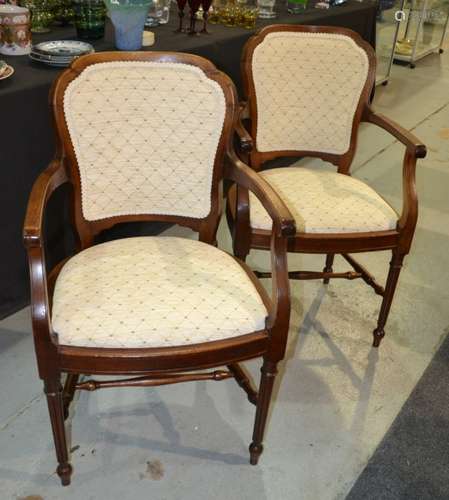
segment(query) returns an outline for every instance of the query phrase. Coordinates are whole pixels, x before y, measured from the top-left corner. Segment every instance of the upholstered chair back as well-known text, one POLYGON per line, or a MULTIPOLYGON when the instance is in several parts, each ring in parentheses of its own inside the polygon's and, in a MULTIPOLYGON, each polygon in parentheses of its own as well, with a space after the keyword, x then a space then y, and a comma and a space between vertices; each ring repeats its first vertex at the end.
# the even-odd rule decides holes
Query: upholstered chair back
POLYGON ((252 45, 246 55, 251 64, 245 68, 250 80, 247 86, 252 114, 257 116, 255 128, 256 147, 258 152, 287 151, 310 151, 338 155, 344 155, 350 148, 355 115, 363 92, 367 95, 367 83, 370 75, 370 62, 366 49, 361 46, 353 36, 328 32, 307 31, 307 26, 297 28, 306 31, 294 31, 295 27, 280 27, 282 31, 274 31, 274 25, 271 32, 261 34, 252 45))
MULTIPOLYGON (((226 100, 222 86, 199 66, 173 60, 174 59, 151 60, 116 60, 86 64, 82 68, 72 67, 78 74, 64 87, 63 108, 66 125, 79 175, 82 217, 88 222, 117 217, 152 214, 200 219, 207 217, 211 211, 214 167, 226 117, 226 100)), ((216 69, 210 64, 216 74, 216 69)))

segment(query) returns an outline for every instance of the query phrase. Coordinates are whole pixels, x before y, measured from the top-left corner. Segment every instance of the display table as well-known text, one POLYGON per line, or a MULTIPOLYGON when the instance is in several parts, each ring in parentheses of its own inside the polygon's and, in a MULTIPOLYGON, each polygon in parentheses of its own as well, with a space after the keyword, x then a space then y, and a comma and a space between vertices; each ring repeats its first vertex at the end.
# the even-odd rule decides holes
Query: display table
MULTIPOLYGON (((1 232, 0 279, 0 318, 17 310, 27 304, 29 300, 27 262, 22 242, 22 227, 28 198, 33 182, 48 163, 54 153, 54 141, 48 102, 48 95, 51 85, 61 70, 47 67, 31 62, 27 56, 15 57, 1 57, 14 67, 16 73, 10 78, 0 82, 0 99, 2 122, 0 137, 0 221, 1 232)), ((178 21, 176 14, 172 10, 170 24, 154 28, 157 43, 149 49, 188 52, 208 58, 221 70, 227 73, 241 90, 239 67, 241 50, 252 32, 238 27, 230 28, 219 25, 210 25, 211 35, 191 36, 172 33, 178 21)), ((362 3, 355 1, 327 10, 311 9, 300 15, 290 15, 278 7, 279 17, 270 23, 258 20, 257 29, 274 22, 278 23, 311 24, 347 27, 357 32, 375 47, 377 2, 368 0, 362 3)), ((61 191, 50 201, 47 237, 58 251, 47 259, 54 262, 71 250, 72 240, 70 233, 62 229, 68 226, 68 194, 61 191)), ((49 39, 65 39, 76 38, 74 28, 58 28, 47 34, 33 37, 33 43, 49 39)), ((108 25, 105 39, 93 44, 97 51, 114 50, 112 30, 108 25)), ((156 230, 154 226, 136 224, 120 235, 149 233, 156 230)))

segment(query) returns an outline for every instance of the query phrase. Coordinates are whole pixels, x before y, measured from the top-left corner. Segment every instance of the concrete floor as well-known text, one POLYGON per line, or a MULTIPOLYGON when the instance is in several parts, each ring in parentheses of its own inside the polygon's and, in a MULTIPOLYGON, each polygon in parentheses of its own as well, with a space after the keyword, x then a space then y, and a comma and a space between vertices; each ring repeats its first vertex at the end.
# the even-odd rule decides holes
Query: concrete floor
MULTIPOLYGON (((254 411, 234 381, 194 383, 153 389, 111 389, 79 396, 71 422, 74 474, 71 488, 62 488, 55 473, 55 461, 46 406, 36 372, 28 309, 24 310, 0 323, 0 500, 21 499, 185 499, 266 499, 323 500, 344 498, 425 369, 449 328, 448 292, 449 266, 449 212, 447 195, 449 188, 449 55, 427 57, 413 70, 395 65, 390 85, 378 89, 374 107, 403 124, 428 145, 429 155, 418 167, 418 190, 420 197, 420 218, 414 246, 403 271, 384 341, 379 351, 371 349, 371 333, 381 301, 364 283, 337 281, 326 288, 319 282, 297 282, 292 284, 293 308, 288 356, 281 370, 260 466, 249 466, 247 448, 250 441, 254 411)), ((353 170, 356 176, 369 182, 397 207, 401 205, 401 147, 387 135, 370 126, 361 130, 359 150, 353 170)), ((382 279, 386 274, 389 254, 364 255, 361 259, 382 279)), ((322 269, 324 258, 290 256, 290 268, 322 269)), ((248 262, 261 269, 268 266, 267 254, 253 251, 248 262)), ((224 223, 220 229, 220 247, 229 249, 229 237, 224 223)), ((258 377, 259 362, 246 363, 254 377, 258 377)), ((339 259, 336 267, 346 268, 339 259)), ((186 231, 169 230, 180 235, 186 231)))

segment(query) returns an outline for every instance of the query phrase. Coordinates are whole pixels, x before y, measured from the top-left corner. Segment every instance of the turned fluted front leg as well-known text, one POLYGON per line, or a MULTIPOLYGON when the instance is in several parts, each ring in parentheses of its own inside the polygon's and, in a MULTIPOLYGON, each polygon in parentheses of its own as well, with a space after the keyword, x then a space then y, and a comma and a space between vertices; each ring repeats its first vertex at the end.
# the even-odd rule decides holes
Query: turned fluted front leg
POLYGON ((385 335, 385 330, 384 330, 389 314, 393 298, 401 270, 404 257, 403 254, 393 252, 392 259, 390 263, 390 267, 385 290, 376 328, 373 333, 374 340, 373 341, 373 347, 379 347, 380 343, 385 335))
POLYGON ((250 461, 251 465, 256 465, 263 450, 263 440, 267 417, 274 383, 277 372, 277 363, 265 360, 261 370, 261 379, 257 405, 255 423, 253 433, 253 440, 249 447, 250 455, 250 461))
POLYGON ((58 462, 57 473, 61 480, 62 485, 66 486, 70 484, 72 471, 72 467, 69 461, 68 449, 65 428, 64 410, 63 399, 63 392, 59 377, 44 381, 44 391, 46 395, 53 434, 56 454, 58 462))

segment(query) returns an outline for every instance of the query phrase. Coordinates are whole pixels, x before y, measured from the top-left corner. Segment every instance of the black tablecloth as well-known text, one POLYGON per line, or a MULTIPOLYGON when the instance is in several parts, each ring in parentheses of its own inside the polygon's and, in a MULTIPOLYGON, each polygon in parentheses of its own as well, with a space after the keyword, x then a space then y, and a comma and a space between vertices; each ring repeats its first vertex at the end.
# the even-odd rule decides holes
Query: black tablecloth
MULTIPOLYGON (((13 77, 0 82, 0 100, 2 123, 0 134, 0 221, 1 235, 0 258, 0 318, 26 305, 29 299, 29 288, 26 258, 21 235, 24 216, 28 198, 33 182, 52 157, 54 150, 53 131, 47 102, 50 86, 61 70, 46 67, 30 62, 27 56, 17 57, 2 57, 16 69, 13 77)), ((192 37, 184 34, 172 34, 177 21, 177 15, 172 10, 169 24, 155 28, 156 43, 149 50, 166 50, 188 52, 208 58, 233 79, 240 91, 239 61, 242 47, 253 32, 240 28, 229 28, 219 25, 210 25, 211 34, 192 37)), ((312 24, 348 27, 357 32, 375 47, 376 1, 367 0, 362 3, 353 0, 348 3, 328 10, 311 9, 300 15, 289 15, 283 8, 278 8, 279 16, 273 21, 279 23, 312 24)), ((71 244, 71 235, 64 231, 61 221, 67 221, 67 196, 62 190, 50 204, 47 236, 54 251, 50 258, 56 260, 68 251, 71 244)), ((47 39, 66 39, 75 38, 74 28, 57 28, 47 35, 33 36, 34 43, 47 39)), ((104 39, 94 44, 97 51, 114 50, 112 30, 109 25, 104 39)), ((125 231, 137 232, 148 231, 148 227, 137 224, 125 231)), ((257 28, 271 23, 258 20, 257 28)))

